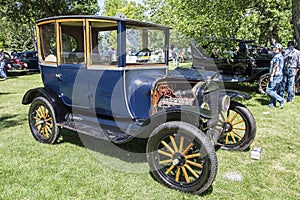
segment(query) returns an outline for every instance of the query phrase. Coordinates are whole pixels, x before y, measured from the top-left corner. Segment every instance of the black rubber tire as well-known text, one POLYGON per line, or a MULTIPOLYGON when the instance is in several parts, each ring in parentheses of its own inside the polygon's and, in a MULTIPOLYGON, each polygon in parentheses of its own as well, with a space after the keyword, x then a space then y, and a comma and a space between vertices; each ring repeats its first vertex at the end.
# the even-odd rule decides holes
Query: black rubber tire
POLYGON ((262 94, 267 95, 266 90, 267 87, 269 82, 270 76, 270 74, 268 73, 263 75, 259 78, 258 83, 258 91, 262 94))
POLYGON ((161 183, 170 188, 186 192, 195 193, 199 194, 205 192, 212 184, 216 176, 218 163, 216 153, 214 147, 206 135, 196 127, 187 123, 179 121, 171 121, 160 125, 153 131, 148 140, 147 147, 147 157, 151 172, 156 179, 161 183), (164 146, 163 142, 173 147, 174 151, 173 153, 164 146), (168 155, 168 156, 161 154, 161 151, 165 151, 168 155), (182 159, 175 161, 178 156, 182 159), (172 144, 171 136, 174 139, 172 144), (190 158, 185 156, 193 156, 190 158), (159 163, 161 162, 168 162, 166 163, 159 163), (190 147, 192 144, 195 146, 190 147), (196 176, 192 173, 195 172, 196 176), (187 175, 188 179, 184 176, 187 175), (188 159, 194 159, 192 161, 188 159), (180 160, 180 163, 176 162, 180 160), (168 173, 166 172, 172 170, 168 173))
POLYGON ((235 101, 231 101, 229 110, 227 112, 227 116, 225 120, 225 122, 223 122, 223 132, 221 136, 218 141, 221 145, 221 149, 243 151, 247 149, 252 143, 256 135, 256 122, 252 114, 249 109, 247 109, 244 105, 240 103, 235 101), (228 124, 230 128, 226 130, 224 127, 226 122, 228 124), (226 142, 226 137, 229 137, 227 138, 228 142, 226 142), (230 138, 230 143, 228 143, 230 138))
POLYGON ((36 98, 35 98, 30 106, 28 116, 30 129, 34 138, 38 141, 42 143, 54 144, 57 141, 60 136, 60 129, 57 125, 56 120, 56 118, 53 106, 51 104, 46 98, 42 97, 38 97, 36 98))

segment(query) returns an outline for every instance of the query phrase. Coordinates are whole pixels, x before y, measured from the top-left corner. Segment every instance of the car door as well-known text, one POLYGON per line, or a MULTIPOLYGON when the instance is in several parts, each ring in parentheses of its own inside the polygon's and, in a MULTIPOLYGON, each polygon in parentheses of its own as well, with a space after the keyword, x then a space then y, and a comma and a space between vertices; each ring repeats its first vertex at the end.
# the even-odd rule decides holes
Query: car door
POLYGON ((87 74, 86 67, 84 45, 84 30, 83 21, 79 21, 71 26, 70 26, 68 22, 59 22, 60 40, 61 42, 59 50, 60 58, 56 76, 59 86, 60 95, 64 103, 70 106, 74 107, 89 108, 90 106, 89 91, 87 74))

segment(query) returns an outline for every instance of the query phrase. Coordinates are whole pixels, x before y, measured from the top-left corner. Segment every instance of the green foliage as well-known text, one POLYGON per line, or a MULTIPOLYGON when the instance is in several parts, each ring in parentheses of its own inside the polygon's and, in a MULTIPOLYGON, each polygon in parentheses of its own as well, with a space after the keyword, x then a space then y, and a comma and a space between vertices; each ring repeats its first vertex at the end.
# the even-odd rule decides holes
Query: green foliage
POLYGON ((135 20, 144 20, 147 18, 145 14, 145 8, 142 4, 131 1, 123 0, 106 0, 104 1, 104 5, 105 11, 101 15, 114 17, 119 15, 120 14, 127 16, 125 17, 127 18, 135 20))
POLYGON ((255 39, 258 44, 265 45, 269 45, 275 42, 285 42, 293 37, 290 21, 291 17, 291 0, 274 1, 272 0, 254 1, 246 0, 228 0, 226 1, 220 0, 152 0, 148 2, 148 7, 150 11, 151 19, 159 23, 171 26, 177 31, 196 39, 200 40, 202 38, 207 36, 246 39, 255 39))
POLYGON ((7 1, 0 1, 1 6, 0 15, 1 19, 6 19, 1 21, 2 27, 6 27, 4 31, 9 33, 13 33, 13 35, 8 35, 0 34, 0 40, 4 41, 6 45, 10 48, 24 49, 34 48, 36 44, 34 25, 35 21, 39 19, 52 16, 63 15, 74 15, 78 14, 87 15, 93 15, 99 11, 97 0, 81 0, 77 1, 65 0, 39 0, 41 1, 31 0, 7 1), (19 41, 16 44, 15 41, 19 41))

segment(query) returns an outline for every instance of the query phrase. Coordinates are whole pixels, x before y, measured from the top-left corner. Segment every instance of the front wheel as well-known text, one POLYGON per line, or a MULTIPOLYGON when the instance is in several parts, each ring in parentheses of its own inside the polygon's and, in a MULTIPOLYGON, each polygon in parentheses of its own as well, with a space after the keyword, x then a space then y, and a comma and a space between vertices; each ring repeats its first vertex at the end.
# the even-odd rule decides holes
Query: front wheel
POLYGON ((59 131, 60 131, 58 126, 57 126, 55 113, 53 107, 49 101, 43 97, 38 97, 33 100, 33 101, 29 109, 28 117, 29 121, 29 124, 32 134, 36 140, 40 141, 39 142, 52 144, 56 142, 60 135, 59 131))
POLYGON ((229 110, 227 112, 225 116, 223 113, 220 115, 220 119, 222 130, 221 136, 218 141, 223 149, 232 150, 237 150, 242 151, 247 149, 252 143, 256 135, 256 123, 254 118, 252 114, 244 105, 239 103, 235 101, 231 101, 229 110))
POLYGON ((215 178, 217 171, 217 157, 213 145, 205 134, 195 126, 184 122, 176 121, 172 121, 160 125, 153 131, 148 141, 147 148, 147 156, 151 171, 155 178, 161 183, 171 188, 186 192, 197 193, 199 194, 205 192, 211 185, 215 178))

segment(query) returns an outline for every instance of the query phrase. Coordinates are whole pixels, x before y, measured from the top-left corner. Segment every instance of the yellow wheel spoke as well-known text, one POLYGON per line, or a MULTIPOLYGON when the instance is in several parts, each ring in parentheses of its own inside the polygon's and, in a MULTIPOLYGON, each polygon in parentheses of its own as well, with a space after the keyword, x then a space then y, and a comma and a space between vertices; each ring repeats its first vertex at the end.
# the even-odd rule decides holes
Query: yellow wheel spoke
POLYGON ((43 126, 41 130, 41 134, 44 138, 45 132, 45 128, 43 126))
POLYGON ((189 177, 186 170, 184 166, 182 166, 182 170, 186 181, 188 184, 190 181, 189 177))
POLYGON ((45 131, 46 137, 49 138, 48 126, 47 128, 47 125, 44 129, 45 131))
POLYGON ((160 142, 173 154, 174 154, 174 150, 164 141, 160 142))
POLYGON ((180 143, 179 148, 179 152, 182 152, 184 140, 184 137, 180 137, 180 143))
POLYGON ((233 117, 230 119, 230 115, 228 116, 226 120, 227 122, 231 122, 232 123, 238 115, 238 113, 235 113, 233 117))
POLYGON ((199 178, 199 176, 189 165, 185 164, 184 166, 190 171, 195 178, 199 178))
POLYGON ((179 182, 180 173, 181 169, 181 167, 178 167, 177 170, 175 180, 177 182, 179 182))
POLYGON ((244 120, 242 118, 241 120, 232 124, 232 126, 234 126, 244 122, 244 120))
POLYGON ((202 154, 198 153, 194 153, 196 154, 193 154, 185 156, 186 159, 190 159, 193 158, 198 157, 202 154))
POLYGON ((48 122, 46 122, 46 124, 49 128, 53 128, 53 124, 48 122))
POLYGON ((35 116, 34 118, 37 122, 38 120, 39 122, 40 118, 35 116))
POLYGON ((239 127, 235 127, 232 129, 237 130, 241 130, 245 131, 246 129, 247 128, 239 127))
POLYGON ((189 160, 186 160, 186 163, 190 165, 193 165, 194 166, 202 169, 204 167, 200 164, 189 160))
POLYGON ((234 143, 236 143, 236 140, 232 131, 231 133, 230 131, 230 135, 233 140, 234 143))
POLYGON ((228 144, 229 142, 228 136, 229 138, 229 133, 226 133, 225 143, 228 144))
POLYGON ((164 165, 170 163, 172 163, 173 160, 171 159, 167 159, 169 160, 163 160, 159 162, 159 164, 164 165))
POLYGON ((44 108, 44 106, 40 106, 39 109, 40 112, 42 117, 45 117, 44 108))
POLYGON ((170 173, 173 169, 175 166, 176 165, 171 165, 169 169, 165 172, 166 175, 170 173))
POLYGON ((194 145, 192 142, 184 151, 183 153, 185 156, 188 152, 194 145))
POLYGON ((39 116, 37 117, 41 119, 42 117, 40 111, 38 110, 40 109, 36 110, 36 114, 39 116))
POLYGON ((38 125, 37 128, 39 133, 41 133, 42 125, 38 125))
POLYGON ((52 130, 48 127, 50 126, 46 126, 47 131, 51 134, 52 134, 52 130))
POLYGON ((237 132, 233 130, 231 131, 240 138, 242 138, 242 136, 237 132))
POLYGON ((173 157, 172 154, 169 153, 161 150, 156 151, 160 154, 164 155, 171 158, 173 157))
POLYGON ((52 117, 47 118, 49 119, 45 119, 45 122, 51 121, 52 119, 52 117))
POLYGON ((173 146, 175 152, 178 152, 178 149, 175 141, 173 136, 170 136, 170 139, 173 146))
POLYGON ((49 110, 45 108, 45 116, 47 119, 49 112, 49 110))

